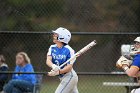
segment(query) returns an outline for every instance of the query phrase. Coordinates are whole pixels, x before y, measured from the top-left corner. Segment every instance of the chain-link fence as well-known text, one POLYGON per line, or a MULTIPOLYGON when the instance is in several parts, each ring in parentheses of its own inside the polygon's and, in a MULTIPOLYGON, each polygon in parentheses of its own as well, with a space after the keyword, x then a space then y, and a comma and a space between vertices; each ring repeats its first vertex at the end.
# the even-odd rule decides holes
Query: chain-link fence
MULTIPOLYGON (((136 37, 140 35, 139 31, 140 27, 140 12, 139 14, 140 6, 140 0, 78 0, 0 0, 0 54, 4 55, 10 71, 13 71, 15 66, 15 57, 16 53, 22 51, 27 52, 30 58, 36 72, 46 72, 50 70, 46 65, 46 54, 50 45, 52 44, 51 33, 48 32, 61 26, 69 29, 72 33, 72 39, 70 43, 71 47, 76 51, 80 50, 83 47, 89 43, 93 40, 97 40, 97 45, 77 59, 74 68, 79 75, 79 79, 78 88, 80 93, 123 93, 132 90, 128 87, 118 87, 104 86, 103 83, 109 81, 123 82, 121 81, 128 82, 134 81, 125 75, 115 74, 117 75, 110 75, 109 73, 113 72, 122 71, 115 67, 115 64, 121 54, 120 52, 120 48, 122 44, 131 44, 136 37)), ((48 77, 44 74, 43 82, 41 88, 41 93, 54 93, 59 81, 56 77, 48 77)))
POLYGON ((140 23, 139 24, 140 16, 140 12, 139 14, 140 6, 140 1, 138 0, 108 0, 103 0, 105 1, 99 0, 0 0, 0 30, 13 31, 44 31, 56 28, 60 26, 63 26, 68 28, 73 31, 77 31, 100 32, 138 32, 140 23))
MULTIPOLYGON (((104 86, 103 83, 108 81, 115 82, 115 81, 122 82, 131 82, 132 80, 128 77, 126 75, 122 75, 116 74, 117 75, 106 74, 108 73, 117 72, 122 70, 117 69, 115 65, 116 61, 117 61, 121 54, 121 45, 124 44, 132 44, 134 39, 138 36, 139 36, 139 33, 121 33, 123 34, 115 33, 92 33, 84 32, 86 33, 74 32, 76 33, 72 33, 72 39, 70 43, 70 46, 76 51, 80 50, 82 48, 93 40, 97 40, 97 45, 78 58, 74 66, 74 68, 79 75, 79 79, 78 88, 80 92, 81 93, 104 93, 111 93, 114 91, 117 93, 123 93, 126 91, 127 87, 116 87, 104 86)), ((46 54, 50 45, 53 44, 52 41, 52 37, 51 33, 45 32, 40 33, 36 32, 0 32, 0 38, 1 36, 0 43, 0 53, 4 55, 6 59, 6 62, 9 66, 9 71, 13 71, 15 67, 15 57, 17 52, 23 51, 27 53, 31 59, 31 63, 32 63, 36 72, 46 72, 50 71, 50 68, 46 66, 46 54)), ((46 93, 46 92, 50 93, 54 93, 55 90, 59 82, 58 78, 54 77, 47 77, 47 75, 44 75, 43 81, 41 89, 41 93, 46 93)))

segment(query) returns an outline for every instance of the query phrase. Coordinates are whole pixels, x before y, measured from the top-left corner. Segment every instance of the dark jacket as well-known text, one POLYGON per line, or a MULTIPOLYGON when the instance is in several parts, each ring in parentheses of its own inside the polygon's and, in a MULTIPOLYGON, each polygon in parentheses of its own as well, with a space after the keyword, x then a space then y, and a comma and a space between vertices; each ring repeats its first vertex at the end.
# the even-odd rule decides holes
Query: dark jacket
MULTIPOLYGON (((0 91, 4 90, 3 89, 3 87, 5 83, 8 79, 8 74, 0 74, 0 91)), ((8 71, 8 67, 4 62, 0 67, 0 71, 8 71)))

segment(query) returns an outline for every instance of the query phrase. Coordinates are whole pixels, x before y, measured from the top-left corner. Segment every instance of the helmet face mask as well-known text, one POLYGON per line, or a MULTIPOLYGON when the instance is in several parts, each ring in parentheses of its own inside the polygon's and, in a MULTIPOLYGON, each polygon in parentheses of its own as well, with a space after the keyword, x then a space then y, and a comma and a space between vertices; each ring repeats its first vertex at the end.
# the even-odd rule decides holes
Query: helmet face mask
POLYGON ((134 47, 136 50, 140 50, 140 42, 135 42, 134 47))
POLYGON ((133 41, 135 42, 134 46, 135 50, 140 50, 140 37, 138 37, 133 41))

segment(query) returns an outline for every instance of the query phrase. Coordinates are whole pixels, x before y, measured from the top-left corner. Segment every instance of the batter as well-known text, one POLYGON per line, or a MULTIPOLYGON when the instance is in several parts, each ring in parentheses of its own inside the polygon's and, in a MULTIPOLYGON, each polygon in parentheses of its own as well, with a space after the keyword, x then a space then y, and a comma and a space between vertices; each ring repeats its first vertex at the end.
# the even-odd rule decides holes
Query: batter
POLYGON ((60 27, 54 31, 53 32, 53 41, 55 44, 50 46, 49 51, 48 49, 46 64, 53 69, 49 72, 49 74, 47 75, 52 76, 57 76, 59 77, 61 82, 60 83, 55 92, 56 93, 79 93, 77 88, 78 78, 77 74, 76 73, 73 68, 73 64, 75 61, 74 59, 74 62, 70 62, 64 66, 60 68, 59 66, 65 62, 73 56, 75 52, 74 51, 68 44, 71 38, 71 33, 65 28, 60 27))

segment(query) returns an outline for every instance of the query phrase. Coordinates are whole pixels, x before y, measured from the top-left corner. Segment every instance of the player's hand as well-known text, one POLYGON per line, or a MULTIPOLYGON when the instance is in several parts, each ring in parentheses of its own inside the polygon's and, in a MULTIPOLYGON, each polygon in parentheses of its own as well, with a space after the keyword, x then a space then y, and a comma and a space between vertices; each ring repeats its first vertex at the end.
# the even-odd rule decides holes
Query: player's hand
POLYGON ((56 76, 60 74, 59 71, 50 70, 52 71, 48 72, 48 76, 56 76))
POLYGON ((129 60, 123 56, 122 55, 116 63, 116 65, 118 68, 122 68, 123 65, 127 65, 128 67, 132 64, 132 60, 129 60))
POLYGON ((59 71, 60 69, 60 67, 54 64, 52 66, 52 70, 55 71, 59 71))

